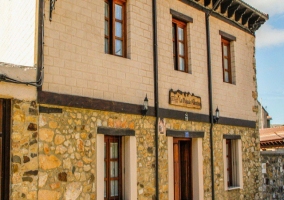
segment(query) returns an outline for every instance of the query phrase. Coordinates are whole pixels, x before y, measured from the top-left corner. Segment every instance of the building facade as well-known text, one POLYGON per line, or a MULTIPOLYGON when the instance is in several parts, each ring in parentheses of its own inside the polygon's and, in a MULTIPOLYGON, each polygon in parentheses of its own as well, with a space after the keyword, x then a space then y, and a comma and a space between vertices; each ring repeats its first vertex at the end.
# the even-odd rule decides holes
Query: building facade
MULTIPOLYGON (((12 152, 2 159, 10 169, 10 182, 3 183, 9 190, 2 191, 2 195, 8 195, 12 199, 130 199, 256 199, 261 198, 259 190, 261 183, 259 135, 256 115, 257 99, 255 52, 255 32, 269 17, 240 0, 196 0, 120 0, 90 1, 52 0, 34 2, 33 21, 33 67, 34 71, 33 81, 20 84, 1 82, 0 86, 6 89, 1 94, 2 102, 2 128, 9 137, 12 152), (17 93, 5 95, 8 87, 16 87, 17 93), (33 91, 27 99, 21 96, 18 91, 28 94, 25 90, 33 91), (11 156, 11 164, 6 157, 11 156)), ((7 77, 1 76, 2 81, 8 81, 7 77)), ((28 71, 23 69, 22 76, 28 71)))

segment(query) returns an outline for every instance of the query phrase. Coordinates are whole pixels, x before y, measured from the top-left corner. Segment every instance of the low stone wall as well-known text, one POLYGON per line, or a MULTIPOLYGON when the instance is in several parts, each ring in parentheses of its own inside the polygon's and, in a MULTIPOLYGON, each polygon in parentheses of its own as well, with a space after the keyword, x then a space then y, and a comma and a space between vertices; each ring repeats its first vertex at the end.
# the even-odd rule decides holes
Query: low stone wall
POLYGON ((263 198, 264 200, 277 199, 277 200, 284 199, 284 152, 266 151, 262 151, 261 154, 261 162, 263 182, 262 190, 263 194, 263 198))

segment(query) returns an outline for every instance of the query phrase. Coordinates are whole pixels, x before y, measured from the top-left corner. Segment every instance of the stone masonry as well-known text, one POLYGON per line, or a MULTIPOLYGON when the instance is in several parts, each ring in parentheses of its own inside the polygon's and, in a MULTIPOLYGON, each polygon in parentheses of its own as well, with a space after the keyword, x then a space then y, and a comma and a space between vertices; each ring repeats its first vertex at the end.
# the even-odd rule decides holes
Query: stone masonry
POLYGON ((262 151, 261 154, 261 164, 263 183, 262 189, 263 197, 264 200, 277 199, 284 199, 284 152, 266 151, 262 151))

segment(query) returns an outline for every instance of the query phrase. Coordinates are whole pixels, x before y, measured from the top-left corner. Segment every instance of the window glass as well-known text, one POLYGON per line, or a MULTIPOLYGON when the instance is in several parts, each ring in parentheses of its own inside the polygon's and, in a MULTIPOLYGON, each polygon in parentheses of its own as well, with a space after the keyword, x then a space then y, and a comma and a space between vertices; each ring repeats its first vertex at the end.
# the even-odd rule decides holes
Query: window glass
POLYGON ((111 196, 118 196, 118 181, 117 180, 113 180, 112 182, 111 180, 111 196))
POLYGON ((226 59, 224 59, 224 69, 228 69, 228 60, 226 59))
POLYGON ((180 42, 179 43, 179 55, 184 56, 184 44, 180 42))
POLYGON ((184 67, 185 63, 184 65, 184 59, 180 57, 179 60, 179 69, 182 71, 184 71, 184 67))
POLYGON ((228 56, 228 50, 226 44, 225 46, 224 44, 223 49, 224 56, 228 56))
POLYGON ((121 39, 122 35, 122 23, 118 22, 116 22, 115 25, 116 27, 115 28, 116 32, 115 30, 116 34, 115 32, 116 37, 120 37, 121 39))
POLYGON ((115 55, 123 56, 122 55, 122 41, 120 40, 115 40, 115 55))
POLYGON ((115 18, 119 20, 122 20, 122 6, 115 4, 115 18))
POLYGON ((184 30, 182 28, 178 27, 178 39, 180 40, 184 40, 184 30))
POLYGON ((109 6, 107 2, 105 2, 105 17, 109 17, 109 6))

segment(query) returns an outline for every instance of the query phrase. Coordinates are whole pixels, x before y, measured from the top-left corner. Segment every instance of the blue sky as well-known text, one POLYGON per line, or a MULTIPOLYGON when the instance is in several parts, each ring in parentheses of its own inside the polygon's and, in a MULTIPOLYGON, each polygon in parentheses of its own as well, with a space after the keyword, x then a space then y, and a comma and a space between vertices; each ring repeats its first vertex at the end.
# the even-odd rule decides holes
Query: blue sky
POLYGON ((243 0, 257 9, 265 13, 269 14, 269 20, 263 25, 260 28, 256 33, 256 53, 257 71, 258 93, 258 98, 262 103, 263 107, 267 110, 269 114, 272 118, 271 124, 284 124, 284 4, 283 0, 243 0))

